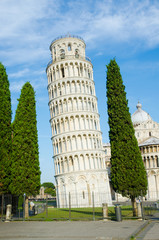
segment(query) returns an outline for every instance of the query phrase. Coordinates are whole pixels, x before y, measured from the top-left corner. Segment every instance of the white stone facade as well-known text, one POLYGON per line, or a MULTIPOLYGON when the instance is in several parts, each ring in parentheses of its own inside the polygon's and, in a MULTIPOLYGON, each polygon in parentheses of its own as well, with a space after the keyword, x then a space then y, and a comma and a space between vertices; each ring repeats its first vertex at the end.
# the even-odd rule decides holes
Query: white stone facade
POLYGON ((148 184, 148 190, 146 199, 155 200, 159 199, 159 138, 153 137, 151 137, 139 144, 139 147, 141 151, 142 156, 147 174, 148 184))
POLYGON ((99 116, 97 106, 97 101, 93 77, 93 67, 90 59, 85 56, 85 43, 81 38, 72 36, 66 36, 55 40, 51 43, 50 48, 52 59, 48 65, 46 70, 48 79, 49 107, 51 116, 50 121, 52 132, 52 140, 54 156, 56 188, 57 192, 58 207, 68 207, 68 197, 70 192, 71 198, 71 205, 75 207, 87 207, 92 206, 94 200, 95 206, 102 206, 102 203, 106 203, 111 204, 111 198, 108 175, 105 164, 104 158, 104 154, 102 146, 102 136, 100 128, 99 116))

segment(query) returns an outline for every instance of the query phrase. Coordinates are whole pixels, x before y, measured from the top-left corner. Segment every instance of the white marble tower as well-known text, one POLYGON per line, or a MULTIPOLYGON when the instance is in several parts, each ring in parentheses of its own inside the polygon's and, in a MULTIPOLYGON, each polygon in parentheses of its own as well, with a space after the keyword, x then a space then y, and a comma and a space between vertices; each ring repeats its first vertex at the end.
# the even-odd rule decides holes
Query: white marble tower
POLYGON ((50 48, 52 59, 49 63, 46 70, 48 81, 49 105, 51 118, 50 121, 52 132, 52 140, 54 156, 53 156, 55 168, 55 175, 58 207, 68 207, 68 197, 70 192, 71 198, 71 207, 88 207, 93 205, 93 195, 95 206, 100 206, 104 203, 111 204, 111 198, 108 174, 106 168, 104 158, 104 154, 102 146, 102 136, 100 128, 99 116, 97 106, 97 100, 95 92, 95 87, 93 77, 93 67, 90 59, 85 56, 85 48, 86 46, 84 40, 79 37, 69 35, 55 39, 51 44, 50 48))

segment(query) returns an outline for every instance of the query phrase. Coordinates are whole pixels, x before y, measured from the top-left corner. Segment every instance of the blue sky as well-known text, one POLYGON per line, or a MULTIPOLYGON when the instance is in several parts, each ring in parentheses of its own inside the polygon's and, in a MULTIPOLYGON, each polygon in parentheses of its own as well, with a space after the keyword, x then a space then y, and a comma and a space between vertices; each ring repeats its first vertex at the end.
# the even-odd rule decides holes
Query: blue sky
POLYGON ((86 0, 0 0, 0 60, 6 68, 10 84, 12 102, 13 120, 17 104, 17 99, 20 95, 20 91, 23 85, 26 81, 30 81, 36 92, 39 145, 39 153, 40 165, 42 173, 41 178, 41 182, 51 181, 54 182, 54 168, 52 156, 51 129, 49 122, 50 115, 48 105, 47 80, 45 69, 51 57, 49 47, 52 40, 57 37, 68 33, 81 36, 86 41, 86 55, 91 58, 94 68, 94 78, 98 103, 98 107, 101 123, 101 129, 103 133, 103 142, 109 142, 108 131, 106 97, 106 66, 114 56, 120 68, 127 94, 131 114, 135 111, 138 100, 142 103, 143 109, 149 113, 155 122, 159 122, 159 112, 158 108, 159 98, 159 1, 145 0, 86 0))

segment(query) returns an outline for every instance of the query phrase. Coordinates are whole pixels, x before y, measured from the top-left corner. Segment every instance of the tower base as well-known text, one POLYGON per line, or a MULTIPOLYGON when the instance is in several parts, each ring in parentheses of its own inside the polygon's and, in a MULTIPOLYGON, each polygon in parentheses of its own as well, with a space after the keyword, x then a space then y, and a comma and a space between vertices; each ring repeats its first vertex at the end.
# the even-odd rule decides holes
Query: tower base
POLYGON ((109 180, 107 176, 107 171, 100 170, 94 171, 88 171, 76 173, 61 174, 55 177, 56 178, 57 188, 56 187, 57 195, 57 207, 62 208, 68 208, 71 204, 71 208, 93 207, 102 207, 102 203, 107 203, 109 206, 112 205, 111 193, 110 192, 109 180))

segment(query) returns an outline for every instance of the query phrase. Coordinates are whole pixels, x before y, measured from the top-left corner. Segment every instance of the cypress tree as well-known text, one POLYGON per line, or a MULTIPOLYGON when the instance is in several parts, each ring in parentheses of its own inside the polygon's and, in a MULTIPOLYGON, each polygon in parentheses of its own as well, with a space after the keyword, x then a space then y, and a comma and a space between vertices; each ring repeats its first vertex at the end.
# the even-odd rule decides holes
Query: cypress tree
POLYGON ((11 164, 11 149, 12 145, 11 134, 11 114, 12 116, 11 107, 11 98, 10 94, 8 77, 6 73, 6 70, 2 64, 1 62, 0 65, 0 194, 5 193, 9 193, 10 176, 11 164))
POLYGON ((26 194, 26 196, 35 195, 39 193, 40 185, 40 172, 39 161, 38 138, 37 130, 36 111, 35 96, 34 89, 28 81, 23 87, 21 91, 20 99, 18 99, 19 102, 17 108, 15 118, 13 124, 13 140, 12 163, 12 177, 11 190, 13 194, 20 195, 26 194))
POLYGON ((133 210, 133 215, 136 216, 136 205, 135 198, 142 195, 140 194, 146 195, 147 187, 147 180, 145 168, 143 162, 136 137, 135 138, 135 133, 131 119, 131 116, 129 112, 128 103, 126 96, 125 87, 123 83, 122 77, 120 73, 120 69, 114 58, 107 66, 107 95, 108 117, 109 117, 108 121, 110 129, 109 134, 110 141, 111 147, 111 182, 114 190, 122 195, 130 198, 132 202, 133 210))

